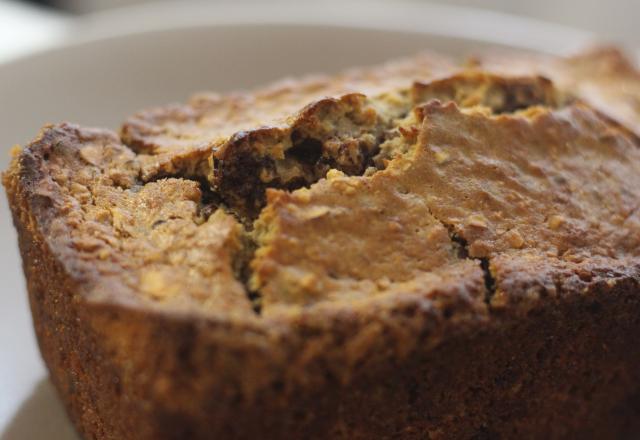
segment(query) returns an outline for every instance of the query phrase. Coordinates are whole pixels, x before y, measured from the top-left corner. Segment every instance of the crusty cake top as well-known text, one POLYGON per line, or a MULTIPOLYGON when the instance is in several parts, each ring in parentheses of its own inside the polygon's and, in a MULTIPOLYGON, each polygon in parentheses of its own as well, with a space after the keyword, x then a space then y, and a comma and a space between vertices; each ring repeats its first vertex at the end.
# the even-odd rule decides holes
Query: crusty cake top
POLYGON ((138 113, 123 126, 121 138, 109 131, 84 129, 68 124, 46 127, 37 139, 18 154, 4 178, 10 197, 26 201, 34 224, 73 277, 80 281, 87 296, 172 310, 255 319, 287 315, 297 310, 366 307, 382 300, 389 304, 408 298, 436 299, 453 296, 471 308, 503 307, 537 283, 549 291, 557 279, 585 271, 613 279, 637 270, 640 250, 640 160, 638 101, 640 90, 637 71, 617 52, 606 50, 567 59, 486 58, 462 65, 430 55, 336 76, 281 83, 251 94, 201 95, 186 105, 138 113), (520 282, 512 275, 520 270, 520 282))
POLYGON ((334 76, 318 75, 299 80, 287 79, 251 93, 239 93, 224 95, 212 93, 202 93, 195 96, 185 105, 177 105, 158 108, 141 112, 128 119, 122 128, 121 135, 124 142, 139 154, 142 165, 142 176, 147 179, 182 172, 192 173, 195 167, 206 161, 212 149, 226 143, 232 135, 263 127, 285 125, 287 120, 308 104, 325 97, 345 95, 351 93, 376 94, 399 87, 405 86, 413 80, 426 79, 453 69, 453 64, 445 58, 435 54, 423 54, 407 59, 400 60, 371 68, 353 69, 334 76))
POLYGON ((536 72, 553 80, 557 87, 569 91, 634 131, 636 135, 640 133, 640 74, 635 65, 615 48, 602 48, 565 59, 535 56, 521 57, 514 58, 502 55, 493 55, 475 59, 473 63, 479 68, 486 69, 499 73, 510 75, 525 75, 536 72))
POLYGON ((215 309, 230 313, 253 312, 241 282, 235 278, 234 271, 243 247, 242 228, 232 216, 209 205, 196 181, 179 178, 169 178, 143 184, 139 179, 139 163, 134 153, 120 142, 116 134, 103 130, 87 129, 67 124, 45 128, 39 137, 17 156, 17 160, 5 177, 5 183, 12 192, 12 185, 24 185, 30 192, 29 207, 39 222, 32 227, 38 228, 71 274, 95 297, 109 298, 124 292, 127 301, 161 302, 172 307, 215 309))

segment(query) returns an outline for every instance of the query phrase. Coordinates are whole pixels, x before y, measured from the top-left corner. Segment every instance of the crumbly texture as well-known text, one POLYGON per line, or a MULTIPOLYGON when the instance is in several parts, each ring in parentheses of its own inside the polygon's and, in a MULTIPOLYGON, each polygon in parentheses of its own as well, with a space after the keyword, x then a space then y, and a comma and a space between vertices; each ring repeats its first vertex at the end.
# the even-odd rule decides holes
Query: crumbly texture
POLYGON ((580 97, 639 135, 640 131, 640 74, 635 65, 615 48, 601 48, 565 59, 535 56, 513 57, 498 55, 479 57, 469 63, 481 69, 507 75, 543 75, 565 90, 580 97))
POLYGON ((640 151, 635 100, 640 99, 638 72, 619 52, 609 48, 571 58, 485 57, 461 65, 431 54, 329 77, 283 82, 249 94, 201 95, 185 105, 145 111, 127 121, 119 134, 67 124, 47 126, 31 144, 17 152, 3 177, 18 232, 36 332, 44 359, 74 423, 83 437, 100 439, 221 438, 631 438, 640 431, 640 356, 635 335, 640 332, 640 151))
POLYGON ((452 70, 455 66, 447 59, 434 54, 425 54, 371 68, 354 69, 335 76, 314 76, 299 80, 287 79, 250 94, 244 93, 225 95, 202 93, 195 96, 185 105, 177 105, 144 111, 130 118, 121 128, 122 140, 140 155, 143 178, 147 179, 179 173, 186 175, 197 174, 207 162, 212 148, 220 147, 235 136, 241 138, 258 129, 286 124, 286 120, 307 105, 322 98, 335 97, 352 93, 376 94, 405 85, 415 80, 431 78, 452 70))

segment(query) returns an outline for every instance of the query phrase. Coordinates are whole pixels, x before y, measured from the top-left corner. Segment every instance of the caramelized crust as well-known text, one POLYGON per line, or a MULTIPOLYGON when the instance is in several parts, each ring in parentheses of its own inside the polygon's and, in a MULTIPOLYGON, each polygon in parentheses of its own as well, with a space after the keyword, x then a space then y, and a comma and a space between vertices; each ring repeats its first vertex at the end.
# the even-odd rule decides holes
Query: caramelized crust
POLYGON ((123 126, 121 132, 123 141, 140 154, 143 180, 179 173, 197 174, 198 168, 205 163, 211 150, 223 144, 236 133, 283 124, 287 118, 310 103, 328 97, 337 97, 354 93, 372 95, 403 86, 416 79, 427 79, 451 70, 454 66, 449 60, 433 54, 424 54, 411 58, 370 68, 356 69, 334 76, 316 76, 301 80, 285 80, 249 94, 220 95, 208 93, 194 96, 187 105, 178 105, 156 109, 140 113, 130 118, 123 126))
POLYGON ((471 107, 478 106, 490 108, 493 113, 512 113, 529 107, 538 106, 558 107, 569 101, 569 97, 565 96, 554 87, 551 81, 541 76, 531 76, 524 73, 519 76, 507 77, 488 73, 481 71, 467 71, 443 78, 427 82, 415 82, 411 90, 411 98, 414 105, 426 103, 432 100, 438 100, 444 102, 452 101, 463 107, 471 107))
POLYGON ((39 138, 15 158, 11 170, 5 177, 6 184, 25 187, 32 209, 39 219, 38 228, 47 236, 51 246, 73 276, 86 283, 83 288, 90 296, 133 303, 162 304, 169 309, 214 310, 232 314, 253 314, 241 283, 237 281, 233 271, 233 263, 242 248, 242 228, 232 217, 219 210, 207 218, 203 214, 202 191, 196 182, 183 179, 166 179, 140 186, 138 179, 139 163, 135 154, 120 142, 115 134, 107 131, 84 129, 69 124, 44 128, 39 138))
POLYGON ((568 59, 487 57, 465 67, 430 55, 335 76, 284 82, 250 94, 200 95, 187 104, 142 112, 127 121, 120 134, 63 124, 45 127, 37 139, 17 154, 3 178, 18 233, 36 331, 44 359, 80 434, 95 439, 247 438, 602 438, 639 432, 640 360, 636 336, 640 330, 640 160, 637 70, 616 51, 599 51, 568 59))
POLYGON ((488 116, 476 111, 462 112, 452 104, 443 105, 435 102, 418 109, 424 121, 417 146, 412 153, 411 181, 421 182, 433 213, 467 242, 470 257, 487 257, 508 249, 531 248, 568 258, 574 255, 607 255, 613 257, 638 254, 639 243, 637 209, 640 198, 640 150, 634 140, 591 109, 578 105, 555 111, 534 108, 530 112, 517 115, 488 116))
POLYGON ((411 192, 398 166, 386 170, 369 177, 348 177, 336 171, 308 189, 300 189, 292 193, 273 191, 268 192, 268 203, 256 225, 255 235, 259 246, 252 267, 253 274, 251 287, 261 293, 266 307, 276 302, 309 303, 323 299, 327 300, 370 295, 394 289, 403 290, 405 282, 413 280, 418 283, 421 275, 457 261, 457 246, 451 242, 446 228, 432 216, 425 201, 411 192))
POLYGON ((560 88, 581 98, 631 130, 638 136, 640 132, 640 74, 634 65, 617 48, 601 48, 563 59, 559 58, 530 56, 524 57, 513 54, 509 56, 486 56, 475 59, 474 63, 481 69, 508 75, 529 75, 534 74, 542 75, 550 79, 560 88))
POLYGON ((550 256, 560 256, 568 259, 593 255, 617 257, 638 256, 640 233, 637 208, 640 200, 640 150, 633 140, 595 112, 579 104, 555 112, 536 108, 518 115, 489 116, 482 110, 461 111, 453 102, 446 105, 434 101, 417 109, 416 122, 422 122, 416 144, 406 153, 392 160, 386 169, 369 177, 347 178, 335 173, 311 187, 291 193, 271 193, 256 229, 259 246, 254 263, 254 289, 262 290, 266 301, 276 296, 305 302, 327 295, 339 295, 341 278, 352 281, 347 290, 366 290, 365 283, 352 284, 366 277, 369 283, 386 283, 407 280, 421 271, 429 271, 456 260, 456 253, 447 234, 447 227, 465 242, 470 257, 488 257, 513 249, 533 248, 550 256))
POLYGON ((265 203, 265 188, 271 187, 292 189, 310 184, 320 179, 332 168, 351 174, 362 174, 370 158, 376 153, 384 128, 384 123, 377 111, 363 94, 346 94, 337 99, 325 98, 314 103, 303 109, 290 124, 279 127, 270 127, 237 134, 213 152, 211 159, 212 169, 209 179, 214 189, 221 194, 222 199, 237 212, 251 219, 255 218, 265 203))
POLYGON ((640 272, 640 260, 637 256, 631 257, 614 258, 603 256, 595 256, 587 258, 576 258, 572 260, 553 258, 534 250, 529 250, 522 252, 509 252, 498 255, 492 259, 490 269, 495 280, 496 292, 492 295, 490 305, 494 313, 514 313, 518 316, 525 316, 546 301, 558 302, 571 295, 583 295, 596 284, 605 290, 612 289, 630 279, 637 279, 640 272))

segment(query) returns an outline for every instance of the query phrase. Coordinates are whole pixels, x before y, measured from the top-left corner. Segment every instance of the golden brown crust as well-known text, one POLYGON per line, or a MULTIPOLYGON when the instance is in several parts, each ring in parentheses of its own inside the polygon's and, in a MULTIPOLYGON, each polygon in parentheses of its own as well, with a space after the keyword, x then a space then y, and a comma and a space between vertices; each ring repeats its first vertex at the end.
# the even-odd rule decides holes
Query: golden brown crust
POLYGON ((229 313, 253 313, 242 286, 233 274, 233 259, 241 251, 242 229, 232 217, 219 211, 207 217, 202 202, 202 193, 197 182, 181 179, 166 179, 140 186, 138 179, 139 163, 135 154, 120 142, 115 134, 107 131, 93 130, 63 124, 44 129, 39 138, 14 160, 12 174, 17 186, 25 188, 25 196, 37 219, 38 226, 71 275, 84 282, 86 295, 115 297, 128 302, 163 303, 169 308, 222 309, 229 313))
POLYGON ((508 250, 531 249, 568 260, 598 255, 621 258, 638 255, 640 240, 637 209, 640 198, 640 150, 634 140, 596 112, 580 104, 553 111, 537 108, 514 115, 489 115, 483 110, 461 111, 455 104, 433 101, 415 110, 417 115, 404 130, 419 132, 416 143, 406 148, 407 152, 391 160, 386 169, 370 176, 348 177, 336 172, 308 188, 292 192, 270 192, 267 205, 256 225, 259 246, 253 264, 253 288, 261 292, 267 304, 275 299, 294 302, 306 302, 338 297, 349 292, 384 291, 394 284, 453 263, 458 259, 456 248, 447 234, 447 228, 465 242, 469 257, 481 258, 492 257, 508 250))
MULTIPOLYGON (((595 438, 637 427, 640 359, 634 335, 640 330, 640 212, 640 151, 630 108, 621 104, 619 90, 606 94, 604 77, 615 71, 636 85, 635 70, 606 52, 584 57, 607 65, 593 74, 563 73, 584 86, 519 71, 517 76, 501 73, 497 66, 467 69, 427 57, 335 77, 281 85, 249 95, 196 97, 189 105, 139 114, 126 124, 121 135, 63 124, 45 128, 39 138, 17 155, 4 179, 19 237, 36 329, 43 355, 78 429, 88 438, 372 438, 465 438, 484 436, 543 438, 595 438), (602 89, 602 103, 583 91, 596 81, 602 89)), ((555 66, 583 63, 578 59, 546 61, 555 66)))
POLYGON ((427 188, 432 212, 467 242, 470 256, 485 257, 510 249, 533 248, 567 258, 576 254, 620 256, 637 255, 640 237, 636 226, 640 184, 637 180, 640 151, 635 141, 592 110, 581 105, 573 105, 558 111, 535 109, 519 115, 490 116, 474 111, 462 112, 452 104, 444 105, 434 102, 420 109, 424 122, 413 160, 412 180, 422 182, 427 188))
POLYGON ((596 285, 606 290, 612 289, 630 279, 636 279, 640 271, 640 261, 639 257, 615 258, 597 256, 583 259, 577 258, 572 261, 550 257, 535 251, 528 251, 519 253, 505 253, 492 259, 490 268, 496 283, 496 289, 491 298, 491 308, 495 313, 510 312, 525 313, 545 302, 562 300, 571 295, 585 295, 596 285))
POLYGON ((301 189, 292 193, 280 192, 268 192, 268 203, 256 225, 258 249, 253 264, 252 288, 262 293, 265 305, 280 301, 298 303, 314 302, 320 299, 336 300, 392 290, 411 289, 408 284, 429 284, 429 276, 420 278, 420 273, 428 274, 438 268, 456 262, 459 249, 450 239, 446 228, 431 215, 426 201, 412 194, 400 177, 402 173, 396 168, 391 168, 370 177, 349 177, 333 171, 328 179, 320 181, 309 189, 301 189))
POLYGON ((290 189, 311 184, 321 178, 332 168, 351 174, 363 174, 369 160, 377 151, 378 145, 386 127, 386 123, 372 103, 362 94, 349 93, 336 98, 324 98, 310 104, 280 127, 269 127, 237 133, 214 150, 211 155, 211 171, 208 177, 214 190, 220 194, 224 202, 242 215, 253 219, 265 204, 264 192, 267 187, 285 188, 290 189))
POLYGON ((511 113, 534 106, 540 106, 557 107, 569 101, 569 97, 562 95, 547 78, 539 76, 533 76, 529 73, 521 73, 522 76, 514 76, 506 77, 485 72, 472 70, 426 82, 416 81, 411 90, 411 99, 415 105, 435 100, 446 102, 453 101, 464 107, 471 107, 478 106, 490 108, 493 113, 511 113))
POLYGON ((251 93, 240 93, 227 95, 203 94, 194 96, 187 105, 179 105, 146 111, 131 117, 122 127, 121 134, 124 142, 140 153, 144 179, 151 178, 158 175, 163 176, 179 172, 192 172, 195 164, 201 164, 207 158, 212 147, 220 146, 235 133, 262 127, 279 126, 290 116, 311 102, 323 99, 356 93, 375 94, 401 86, 417 79, 427 79, 451 70, 454 66, 449 60, 433 54, 425 54, 371 68, 355 69, 336 76, 316 76, 301 80, 285 80, 251 93))
POLYGON ((515 54, 507 56, 488 56, 475 59, 475 63, 482 69, 509 75, 524 75, 539 74, 551 79, 557 86, 581 98, 632 130, 636 135, 640 135, 640 74, 635 66, 619 49, 611 47, 602 47, 564 59, 539 56, 519 56, 515 54))

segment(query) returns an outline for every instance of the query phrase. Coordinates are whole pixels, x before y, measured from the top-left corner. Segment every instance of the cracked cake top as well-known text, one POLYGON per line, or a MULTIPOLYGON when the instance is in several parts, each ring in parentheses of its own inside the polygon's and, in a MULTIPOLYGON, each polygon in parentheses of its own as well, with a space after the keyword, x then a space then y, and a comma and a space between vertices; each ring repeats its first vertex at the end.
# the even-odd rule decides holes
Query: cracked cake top
POLYGON ((481 316, 489 309, 536 298, 540 290, 552 294, 565 285, 579 286, 587 272, 590 280, 616 280, 638 270, 640 247, 640 152, 638 134, 638 72, 617 52, 601 50, 567 59, 486 58, 462 65, 430 55, 339 75, 278 84, 251 94, 201 95, 188 104, 142 112, 125 123, 120 136, 106 130, 85 129, 67 123, 45 127, 38 138, 17 154, 3 181, 10 191, 23 194, 34 217, 31 222, 46 238, 46 243, 89 299, 244 321, 295 319, 316 310, 383 312, 409 301, 442 302, 481 316))

